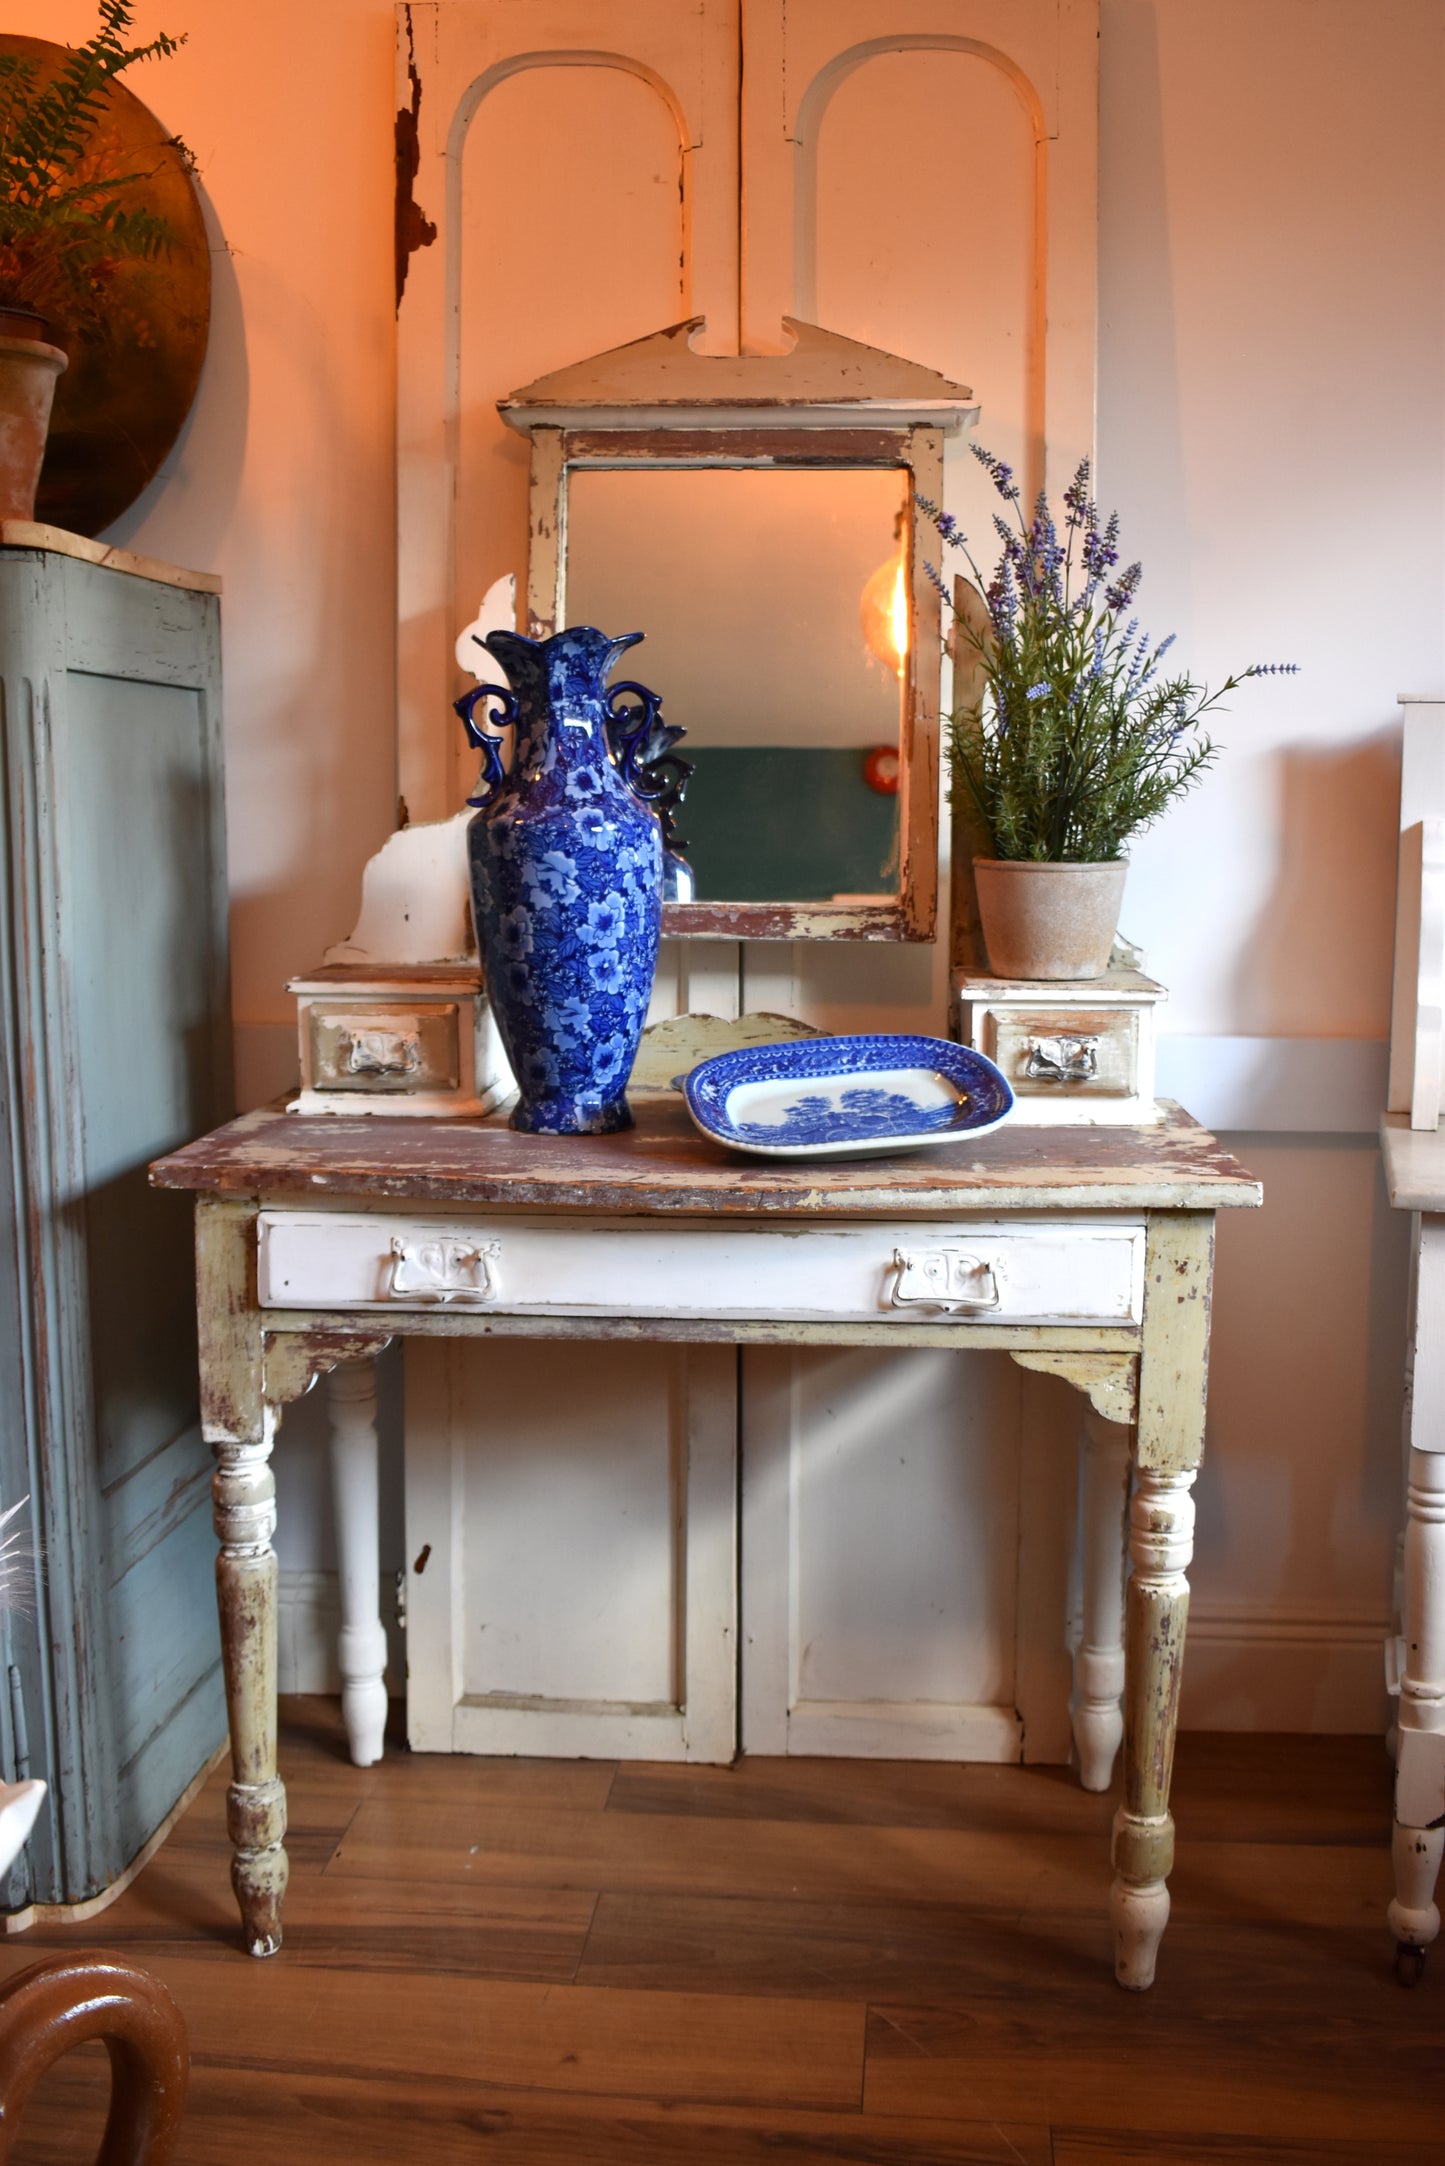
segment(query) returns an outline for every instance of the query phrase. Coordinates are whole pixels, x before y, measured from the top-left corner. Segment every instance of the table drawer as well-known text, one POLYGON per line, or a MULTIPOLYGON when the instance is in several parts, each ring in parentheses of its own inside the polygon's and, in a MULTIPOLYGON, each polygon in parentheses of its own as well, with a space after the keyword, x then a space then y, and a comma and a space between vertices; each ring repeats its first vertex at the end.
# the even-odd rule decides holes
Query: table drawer
POLYGON ((957 1317, 1004 1323, 1137 1321, 1142 1314, 1143 1222, 867 1222, 856 1225, 743 1227, 485 1217, 472 1219, 264 1210, 260 1216, 258 1275, 260 1305, 292 1309, 451 1309, 521 1314, 878 1321, 957 1317))

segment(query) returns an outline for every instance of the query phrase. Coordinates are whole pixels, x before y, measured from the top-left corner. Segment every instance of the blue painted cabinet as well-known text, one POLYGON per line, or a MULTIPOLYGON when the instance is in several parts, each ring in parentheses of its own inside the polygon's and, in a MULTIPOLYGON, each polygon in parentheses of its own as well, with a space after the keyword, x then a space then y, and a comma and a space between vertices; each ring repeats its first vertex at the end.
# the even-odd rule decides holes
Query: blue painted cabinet
POLYGON ((192 1236, 186 1199, 149 1190, 148 1161, 227 1117, 231 1084, 221 741, 219 603, 215 593, 75 555, 57 547, 0 546, 0 1081, 0 1504, 26 1495, 42 1563, 34 1614, 0 1616, 0 1763, 8 1779, 25 1763, 51 1785, 47 1808, 0 1904, 77 1903, 101 1893, 134 1859, 225 1735, 214 1594, 208 1460, 197 1418, 192 1236))

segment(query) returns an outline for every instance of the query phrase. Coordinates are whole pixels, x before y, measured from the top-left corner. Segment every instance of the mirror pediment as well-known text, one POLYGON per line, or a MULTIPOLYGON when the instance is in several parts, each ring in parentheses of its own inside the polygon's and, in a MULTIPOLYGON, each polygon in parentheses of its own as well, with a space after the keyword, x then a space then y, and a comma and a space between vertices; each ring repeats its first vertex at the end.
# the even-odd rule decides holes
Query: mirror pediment
POLYGON ((695 352, 690 341, 705 325, 698 316, 540 377, 497 403, 504 421, 524 431, 536 426, 637 428, 648 425, 797 426, 823 427, 863 420, 897 426, 936 425, 948 433, 976 417, 971 389, 917 363, 797 319, 784 318, 784 329, 796 342, 787 354, 715 355, 695 352))

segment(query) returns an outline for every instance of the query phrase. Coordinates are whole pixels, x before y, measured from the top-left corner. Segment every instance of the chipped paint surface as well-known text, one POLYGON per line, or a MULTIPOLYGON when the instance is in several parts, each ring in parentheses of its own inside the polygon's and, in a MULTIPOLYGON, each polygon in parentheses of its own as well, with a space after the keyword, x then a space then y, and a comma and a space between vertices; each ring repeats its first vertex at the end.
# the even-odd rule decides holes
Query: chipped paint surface
MULTIPOLYGON (((944 1146, 884 1160, 814 1164, 748 1160, 700 1137, 672 1092, 634 1092, 635 1129, 609 1137, 533 1137, 511 1131, 503 1114, 458 1121, 292 1116, 269 1109, 253 1112, 158 1162, 150 1170, 154 1184, 238 1199, 403 1198, 413 1203, 644 1213, 855 1217, 946 1216, 1003 1209, 1207 1212, 1260 1203, 1259 1184, 1208 1134, 1178 1112, 1151 1129, 1003 1127, 973 1144, 966 1155, 944 1146)), ((1200 1326, 1207 1325, 1207 1273, 1202 1292, 1200 1326)))
POLYGON ((712 1318, 410 1313, 395 1322, 409 1334, 667 1338, 995 1346, 1075 1384, 1108 1419, 1127 1418, 1138 1382, 1137 1489, 1132 1510, 1124 1707, 1125 1803, 1115 1823, 1113 1911, 1121 1982, 1147 1987, 1167 1914, 1173 1831, 1167 1808, 1178 1707, 1193 1516, 1188 1490, 1202 1447, 1215 1209, 1259 1204, 1255 1179, 1176 1107, 1149 1129, 1003 1127, 957 1151, 945 1147, 863 1163, 749 1162, 696 1134, 676 1093, 643 1089, 634 1093, 635 1129, 608 1137, 536 1137, 513 1132, 502 1117, 428 1121, 254 1112, 156 1163, 153 1182, 198 1194, 198 1270, 206 1434, 214 1446, 219 1595, 235 1777, 228 1797, 234 1881, 250 1952, 269 1955, 280 1945, 286 1798, 276 1770, 274 1489, 268 1462, 277 1405, 305 1390, 316 1374, 383 1341, 374 1315, 257 1309, 256 1244, 259 1204, 366 1202, 619 1216, 771 1218, 803 1237, 817 1221, 992 1216, 1002 1211, 1137 1213, 1147 1219, 1144 1317, 1141 1325, 1023 1326, 933 1320, 913 1326, 712 1318))
POLYGON ((1208 1350, 1211 1318, 1214 1220, 1208 1211, 1191 1211, 1152 1220, 1146 1250, 1144 1302, 1145 1348, 1140 1373, 1137 1454, 1139 1467, 1157 1470, 1197 1468, 1204 1449, 1208 1350))
POLYGON ((1137 1401, 1137 1358, 1125 1353, 1097 1352, 1080 1353, 1027 1351, 1011 1347, 1012 1358, 1021 1367, 1058 1376, 1084 1395, 1103 1419, 1124 1425, 1133 1422, 1137 1401))
POLYGON ((281 1333, 266 1330, 264 1364, 265 1395, 268 1405, 276 1409, 305 1395, 320 1378, 345 1362, 371 1358, 390 1344, 390 1332, 362 1328, 345 1332, 312 1327, 301 1331, 281 1333))
POLYGON ((437 225, 425 216, 414 194, 420 164, 419 121, 422 88, 416 64, 411 8, 403 9, 407 49, 409 103, 398 108, 395 120, 395 306, 400 311, 411 254, 418 248, 433 245, 437 237, 437 225))

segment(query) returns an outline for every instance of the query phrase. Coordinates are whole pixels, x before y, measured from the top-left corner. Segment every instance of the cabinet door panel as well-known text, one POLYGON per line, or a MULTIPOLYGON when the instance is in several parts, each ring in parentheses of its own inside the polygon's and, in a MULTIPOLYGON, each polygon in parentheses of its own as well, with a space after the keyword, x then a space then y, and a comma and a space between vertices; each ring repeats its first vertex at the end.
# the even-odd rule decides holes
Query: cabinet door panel
POLYGON ((57 865, 84 1187, 83 1210, 98 1476, 107 1491, 195 1419, 195 1299, 190 1214, 147 1186, 145 1168, 151 1158, 188 1140, 222 1095, 213 1072, 210 1017, 215 969, 209 914, 195 907, 210 878, 204 713, 197 691, 70 672, 64 688, 63 727, 56 744, 57 865))
POLYGON ((197 1421, 193 1251, 189 1209, 147 1187, 147 1161, 217 1123, 229 1110, 225 887, 218 705, 219 635, 215 598, 49 552, 7 552, 0 566, 0 654, 4 660, 4 944, 13 980, 7 984, 10 1154, 25 1182, 23 1304, 2 1322, 17 1351, 24 1418, 3 1465, 5 1502, 27 1487, 46 1569, 39 1615, 8 1620, 33 1769, 53 1785, 28 1853, 32 1895, 44 1902, 80 1902, 112 1882, 154 1833, 225 1733, 208 1504, 210 1461, 197 1421))
MULTIPOLYGON (((205 688, 122 676, 70 669, 55 708, 56 857, 79 1158, 90 1359, 92 1525, 106 1621, 94 1673, 116 1777, 117 1850, 122 1863, 142 1845, 222 1732, 209 1499, 210 1455, 200 1435, 196 1393, 193 1234, 185 1199, 150 1190, 144 1169, 152 1158, 202 1130, 226 1108, 230 1080, 217 1073, 216 999, 225 978, 216 953, 215 775, 205 688)), ((107 615, 130 627, 120 658, 130 667, 147 639, 148 592, 127 581, 128 593, 108 598, 107 615)), ((84 621, 88 592, 77 583, 71 614, 84 621)))
POLYGON ((408 1723, 417 1749, 726 1761, 736 1749, 736 1355, 732 1348, 497 1340, 407 1345, 408 1723))
POLYGON ((746 1751, 992 1759, 1017 1759, 1021 1738, 1015 1682, 1020 1375, 1004 1355, 750 1348, 744 1353, 743 1744, 746 1751))

